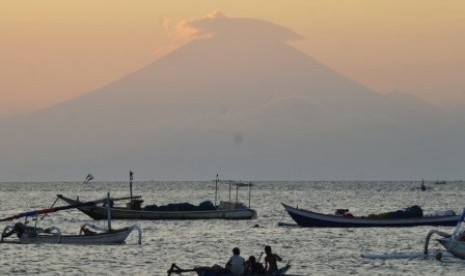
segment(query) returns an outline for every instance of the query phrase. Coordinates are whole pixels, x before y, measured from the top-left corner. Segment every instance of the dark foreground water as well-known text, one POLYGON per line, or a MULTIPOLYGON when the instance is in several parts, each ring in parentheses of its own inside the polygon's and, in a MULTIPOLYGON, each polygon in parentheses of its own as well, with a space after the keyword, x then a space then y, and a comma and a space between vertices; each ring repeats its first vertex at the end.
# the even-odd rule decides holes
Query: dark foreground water
MULTIPOLYGON (((444 185, 426 184, 434 189, 424 192, 414 188, 420 186, 420 182, 258 182, 252 193, 252 207, 258 211, 258 219, 246 221, 226 221, 220 220, 198 221, 138 221, 143 230, 143 245, 137 245, 137 233, 131 234, 126 245, 110 246, 41 245, 24 245, 0 244, 0 275, 165 275, 170 264, 175 262, 182 267, 219 264, 223 265, 229 257, 234 246, 240 247, 244 257, 259 255, 265 245, 271 245, 275 252, 286 260, 292 260, 292 274, 306 275, 463 275, 465 262, 446 255, 442 262, 420 256, 426 234, 433 227, 349 229, 318 229, 277 226, 278 222, 292 222, 280 204, 282 202, 317 211, 333 213, 335 208, 348 208, 355 214, 359 215, 401 209, 414 204, 422 206, 425 212, 444 209, 452 209, 459 213, 465 205, 464 183, 457 182, 444 185), (366 253, 373 257, 384 254, 385 258, 362 258, 361 253, 366 253), (254 228, 255 223, 261 227, 254 228)), ((90 184, 74 183, 0 183, 0 218, 30 209, 49 207, 58 193, 74 197, 78 195, 83 199, 94 199, 104 197, 109 190, 114 197, 128 195, 128 183, 95 182, 90 184)), ((134 193, 143 195, 146 204, 159 204, 175 202, 189 202, 197 204, 206 199, 214 200, 214 184, 210 182, 134 182, 134 193)), ((62 233, 78 233, 81 224, 91 220, 75 209, 54 214, 43 220, 41 225, 45 227, 52 225, 60 226, 62 233)), ((220 199, 227 200, 228 190, 225 184, 221 188, 220 199)), ((114 227, 135 223, 130 221, 113 221, 114 227)), ((440 249, 433 241, 430 245, 432 254, 440 249)), ((247 194, 245 188, 238 196, 246 202, 247 194)), ((452 232, 452 228, 443 227, 443 231, 452 232)), ((1 222, 2 229, 9 223, 1 222)))

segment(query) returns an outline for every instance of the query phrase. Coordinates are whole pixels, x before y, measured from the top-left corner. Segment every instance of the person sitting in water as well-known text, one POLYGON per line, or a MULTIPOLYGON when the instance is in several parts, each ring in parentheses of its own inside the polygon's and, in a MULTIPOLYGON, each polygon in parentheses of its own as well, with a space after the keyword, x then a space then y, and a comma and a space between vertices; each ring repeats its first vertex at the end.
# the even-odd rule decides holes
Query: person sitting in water
POLYGON ((226 264, 226 269, 234 276, 239 276, 244 274, 245 266, 245 260, 244 258, 240 256, 240 252, 239 248, 236 247, 232 249, 233 255, 226 264))
POLYGON ((282 258, 276 254, 272 253, 271 247, 269 246, 265 246, 265 255, 266 253, 265 262, 265 270, 269 273, 273 273, 277 271, 278 271, 277 261, 282 261, 282 258))
POLYGON ((256 258, 254 256, 250 256, 246 264, 245 274, 258 275, 267 273, 266 272, 266 271, 262 264, 256 262, 256 258))

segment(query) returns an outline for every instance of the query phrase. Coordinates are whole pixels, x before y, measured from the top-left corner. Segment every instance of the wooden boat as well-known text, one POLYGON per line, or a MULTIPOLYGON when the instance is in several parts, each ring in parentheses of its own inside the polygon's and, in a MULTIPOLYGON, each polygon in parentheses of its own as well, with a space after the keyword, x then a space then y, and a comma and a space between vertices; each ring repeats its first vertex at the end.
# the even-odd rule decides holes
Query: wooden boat
MULTIPOLYGON (((226 203, 222 202, 215 210, 199 211, 146 211, 140 208, 120 207, 111 207, 112 219, 144 220, 182 220, 205 219, 229 219, 233 220, 248 219, 252 219, 256 218, 257 214, 255 210, 251 209, 240 203, 226 203)), ((76 208, 95 220, 100 220, 105 219, 106 207, 95 205, 93 206, 84 206, 76 208)), ((56 195, 69 204, 77 204, 82 203, 81 201, 68 198, 62 195, 56 195)))
POLYGON ((455 226, 460 217, 457 215, 439 215, 425 216, 413 218, 378 218, 358 217, 338 215, 332 215, 319 213, 297 208, 284 204, 282 204, 287 212, 298 225, 305 227, 400 227, 423 226, 427 225, 434 226, 455 226))
MULTIPOLYGON (((112 219, 145 220, 182 220, 205 219, 227 219, 232 220, 253 219, 257 217, 257 212, 250 208, 251 188, 253 183, 241 183, 232 181, 228 181, 229 187, 229 201, 216 204, 217 198, 219 178, 217 174, 216 182, 215 204, 210 203, 211 207, 207 210, 164 210, 160 211, 147 209, 147 207, 143 208, 141 205, 143 201, 140 196, 132 196, 132 185, 133 173, 130 172, 130 197, 112 199, 112 202, 123 200, 130 200, 125 206, 120 207, 112 206, 111 209, 112 219), (241 187, 248 187, 249 191, 248 198, 249 202, 248 206, 238 201, 238 189, 241 187), (232 187, 236 187, 236 201, 232 202, 231 197, 232 187)), ((106 210, 107 206, 91 205, 76 208, 95 220, 105 219, 106 210)), ((71 199, 60 194, 56 197, 72 205, 76 205, 82 203, 79 199, 71 199)))
MULTIPOLYGON (((169 276, 172 274, 180 274, 188 272, 193 272, 197 273, 198 276, 231 276, 231 274, 229 273, 221 272, 221 268, 219 269, 214 266, 215 267, 197 267, 190 269, 182 269, 175 264, 173 264, 167 272, 169 276)), ((269 275, 278 276, 293 276, 285 273, 291 268, 291 265, 288 263, 277 271, 272 274, 252 274, 254 275, 248 274, 244 274, 241 276, 271 276, 269 275)))
MULTIPOLYGON (((11 242, 25 244, 38 244, 42 243, 55 244, 81 244, 85 245, 92 244, 123 244, 130 233, 136 228, 139 232, 139 243, 141 243, 140 237, 141 229, 136 225, 119 229, 114 229, 110 231, 94 232, 91 235, 88 231, 84 231, 82 226, 79 235, 64 235, 58 227, 51 227, 44 229, 37 227, 29 227, 22 223, 17 223, 13 226, 7 226, 4 230, 2 234, 1 242, 9 243, 11 242), (7 239, 11 234, 16 234, 17 239, 11 241, 7 239)), ((90 227, 87 224, 86 227, 90 227)))
MULTIPOLYGON (((436 234, 442 237, 436 240, 444 247, 444 249, 456 257, 461 259, 465 259, 465 228, 463 227, 463 223, 465 219, 465 208, 457 223, 454 232, 450 234, 434 229, 428 232, 425 242, 424 247, 424 254, 428 256, 428 247, 431 237, 436 234)), ((436 258, 440 258, 441 255, 437 255, 436 258)))
MULTIPOLYGON (((137 224, 119 229, 111 229, 111 215, 108 210, 106 217, 108 224, 107 230, 92 224, 87 224, 82 225, 77 235, 68 235, 62 234, 60 228, 54 226, 44 229, 37 226, 39 220, 38 215, 69 209, 88 206, 95 205, 95 202, 89 202, 87 203, 81 203, 73 205, 45 209, 26 212, 0 220, 4 221, 18 218, 25 217, 25 222, 12 225, 5 227, 1 237, 0 242, 9 243, 32 244, 46 243, 55 244, 120 244, 124 243, 129 234, 134 230, 138 230, 139 238, 138 243, 141 244, 141 229, 137 224), (35 226, 30 226, 26 225, 31 221, 27 221, 29 217, 35 217, 35 226)), ((109 194, 108 199, 109 202, 109 194)))

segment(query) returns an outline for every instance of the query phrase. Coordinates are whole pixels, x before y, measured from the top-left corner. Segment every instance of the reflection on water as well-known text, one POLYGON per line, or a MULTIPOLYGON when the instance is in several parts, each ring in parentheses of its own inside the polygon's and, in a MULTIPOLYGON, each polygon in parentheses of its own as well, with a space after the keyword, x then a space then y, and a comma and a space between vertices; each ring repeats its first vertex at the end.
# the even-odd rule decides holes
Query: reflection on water
MULTIPOLYGON (((239 246, 243 256, 259 255, 265 245, 271 245, 274 251, 286 260, 292 260, 293 267, 290 272, 294 274, 309 275, 462 275, 465 262, 448 256, 441 263, 431 258, 427 259, 416 257, 421 251, 427 232, 433 227, 349 229, 319 229, 277 226, 278 222, 292 222, 281 206, 281 202, 323 212, 333 213, 336 208, 349 208, 353 214, 360 215, 400 209, 416 204, 422 206, 425 212, 443 209, 452 209, 459 213, 465 205, 462 183, 452 183, 445 185, 426 183, 434 188, 424 192, 413 187, 420 187, 420 182, 259 182, 252 191, 252 207, 258 211, 258 219, 249 221, 139 221, 143 231, 143 246, 137 245, 137 233, 130 235, 127 245, 109 246, 34 245, 1 244, 0 274, 78 275, 90 274, 113 275, 166 275, 166 271, 173 262, 185 268, 200 265, 224 264, 230 256, 232 247, 239 246), (371 255, 397 253, 401 256, 411 254, 413 258, 361 258, 362 252, 376 252, 371 255)), ((0 183, 1 198, 0 213, 2 218, 28 209, 49 207, 59 193, 72 197, 79 195, 81 199, 93 199, 104 197, 109 190, 114 197, 128 195, 128 183, 94 182, 90 184, 74 183, 0 183)), ((165 204, 175 202, 189 202, 197 204, 206 199, 214 200, 214 182, 134 182, 134 193, 143 195, 146 204, 165 204)), ((90 219, 75 209, 50 215, 41 222, 44 227, 50 224, 57 225, 66 233, 78 233, 80 225, 90 219)), ((219 198, 226 201, 229 196, 227 186, 223 186, 219 198)), ((113 221, 114 227, 123 226, 134 222, 128 221, 113 221)), ((238 196, 246 201, 248 192, 245 188, 238 196)), ((430 248, 433 253, 440 248, 431 243, 430 248)), ((6 227, 7 223, 2 222, 0 228, 6 227)), ((440 228, 450 232, 453 228, 440 228)))

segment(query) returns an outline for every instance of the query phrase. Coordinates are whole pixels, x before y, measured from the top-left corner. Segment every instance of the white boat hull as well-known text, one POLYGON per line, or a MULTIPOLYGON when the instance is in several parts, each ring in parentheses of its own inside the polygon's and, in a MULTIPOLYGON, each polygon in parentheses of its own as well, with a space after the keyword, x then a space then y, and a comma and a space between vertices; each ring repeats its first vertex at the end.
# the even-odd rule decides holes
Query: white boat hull
POLYGON ((461 259, 465 259, 465 242, 461 241, 454 240, 450 238, 442 238, 444 239, 439 239, 438 242, 450 253, 456 257, 457 257, 461 259))
POLYGON ((132 230, 131 228, 114 233, 105 233, 93 235, 60 235, 42 234, 35 236, 30 236, 26 233, 22 235, 19 239, 19 243, 24 244, 39 244, 43 243, 52 244, 121 244, 125 242, 125 240, 132 230))

